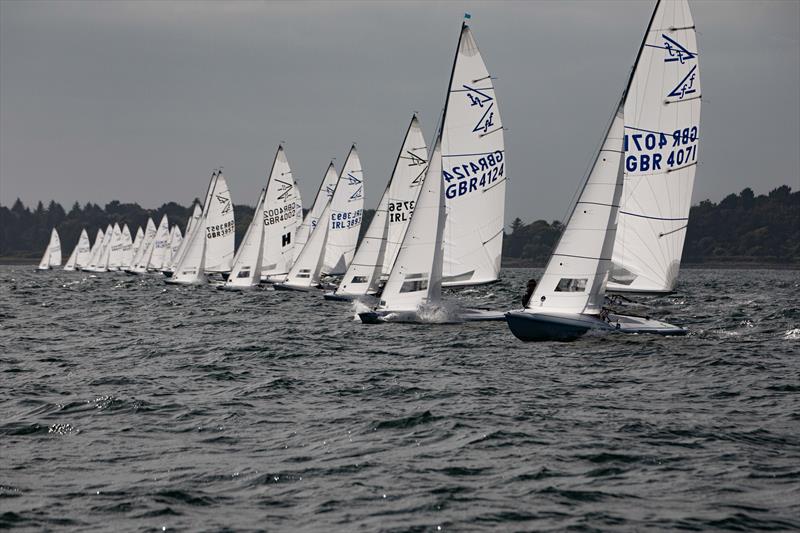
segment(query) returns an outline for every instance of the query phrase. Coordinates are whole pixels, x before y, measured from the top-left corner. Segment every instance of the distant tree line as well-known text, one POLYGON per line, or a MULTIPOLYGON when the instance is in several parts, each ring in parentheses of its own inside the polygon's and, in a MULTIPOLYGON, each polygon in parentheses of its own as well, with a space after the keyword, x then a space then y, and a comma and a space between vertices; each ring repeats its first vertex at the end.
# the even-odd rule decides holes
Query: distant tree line
MULTIPOLYGON (((706 199, 691 208, 684 251, 684 263, 716 262, 747 262, 800 264, 800 192, 792 192, 790 187, 783 185, 764 195, 755 196, 750 187, 737 194, 731 194, 717 204, 706 199)), ((0 206, 0 257, 6 260, 38 259, 48 242, 51 228, 56 227, 61 237, 64 260, 77 242, 81 229, 86 228, 93 242, 98 229, 114 223, 127 223, 132 234, 151 217, 157 225, 165 213, 171 225, 177 223, 183 232, 193 208, 169 202, 156 209, 145 209, 134 203, 110 202, 103 207, 89 202, 82 207, 76 202, 68 213, 54 200, 46 208, 41 201, 32 211, 18 199, 11 208, 0 206)), ((562 222, 538 220, 525 225, 518 217, 512 222, 504 238, 503 257, 505 265, 544 266, 563 229, 562 222)), ((252 218, 254 207, 234 205, 237 248, 252 218)), ((365 210, 361 230, 362 237, 374 214, 374 210, 365 210)))

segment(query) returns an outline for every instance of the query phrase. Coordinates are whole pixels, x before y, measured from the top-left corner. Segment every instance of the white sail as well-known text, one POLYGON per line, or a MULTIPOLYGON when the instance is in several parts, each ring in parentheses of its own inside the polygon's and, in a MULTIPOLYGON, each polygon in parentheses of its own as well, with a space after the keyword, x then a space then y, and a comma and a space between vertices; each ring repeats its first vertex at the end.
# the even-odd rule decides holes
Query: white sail
POLYGON ((136 235, 133 241, 130 260, 129 261, 125 268, 128 269, 132 268, 134 264, 144 236, 144 233, 141 227, 137 227, 136 235))
POLYGON ((362 239, 353 259, 342 279, 341 283, 335 292, 338 295, 356 296, 376 293, 379 287, 381 275, 386 248, 388 231, 388 187, 384 193, 367 231, 362 239))
POLYGON ((170 229, 167 215, 165 213, 162 217, 153 242, 153 249, 147 264, 147 269, 152 270, 161 270, 165 265, 169 258, 170 246, 170 229))
POLYGON ((295 182, 294 192, 295 194, 295 226, 294 245, 292 248, 292 256, 289 268, 293 264, 295 259, 299 255, 302 245, 298 244, 297 236, 301 229, 304 217, 303 214, 303 204, 299 184, 295 182))
POLYGON ((143 273, 146 272, 154 247, 154 242, 158 231, 151 217, 148 220, 142 241, 132 266, 131 271, 139 273, 143 273))
POLYGON ((195 203, 193 213, 189 219, 184 234, 184 238, 182 239, 177 251, 172 256, 168 270, 174 271, 177 264, 185 251, 191 232, 195 230, 195 226, 201 217, 202 217, 203 211, 199 204, 195 203))
POLYGON ((262 189, 253 217, 234 257, 230 275, 225 283, 226 288, 245 288, 259 285, 261 278, 261 267, 265 226, 259 215, 264 208, 266 191, 262 189))
POLYGON ((678 274, 686 232, 698 155, 701 91, 695 26, 686 0, 662 0, 657 4, 627 90, 624 109, 625 130, 624 151, 625 183, 623 189, 617 238, 613 253, 614 266, 609 290, 648 292, 667 292, 673 289, 678 274))
POLYGON ((129 268, 132 260, 133 252, 133 244, 130 230, 127 224, 124 224, 121 231, 122 245, 122 251, 119 268, 122 269, 129 268))
POLYGON ((427 146, 417 117, 414 115, 409 126, 388 187, 388 229, 385 255, 383 261, 382 275, 388 276, 393 266, 400 249, 400 245, 405 234, 425 175, 428 163, 428 155, 427 146))
POLYGON ((497 280, 499 272, 503 238, 505 195, 507 172, 505 157, 503 127, 492 81, 470 30, 465 22, 462 28, 452 73, 442 127, 442 161, 446 201, 448 210, 445 232, 444 279, 447 286, 480 284, 497 280))
POLYGON ((254 216, 261 219, 261 223, 264 227, 263 234, 264 243, 262 249, 261 276, 265 277, 276 276, 286 276, 294 261, 295 235, 297 228, 297 220, 296 185, 283 147, 279 145, 267 182, 265 198, 261 208, 254 216))
POLYGON ((442 165, 441 137, 435 145, 418 199, 392 271, 382 293, 379 308, 394 311, 416 311, 421 304, 436 303, 441 299, 443 244, 443 233, 446 222, 444 188, 446 183, 441 179, 442 165))
POLYGON ((203 217, 194 224, 192 232, 186 240, 187 244, 183 255, 175 268, 175 271, 171 279, 176 283, 187 284, 197 284, 204 283, 206 279, 204 266, 206 253, 206 242, 205 217, 203 217))
POLYGON ((222 173, 218 172, 213 186, 213 190, 205 205, 204 211, 205 229, 207 233, 207 242, 204 268, 206 272, 230 272, 234 254, 234 247, 235 227, 233 206, 229 189, 226 181, 222 173))
POLYGON ((617 219, 623 181, 622 166, 623 118, 621 106, 614 118, 592 168, 541 279, 527 306, 527 310, 546 312, 590 314, 599 314, 602 309, 617 226, 617 219))
POLYGON ((328 230, 327 241, 323 263, 323 273, 334 275, 344 274, 354 256, 363 214, 364 175, 356 149, 353 144, 345 161, 331 201, 330 215, 327 221, 328 230))
POLYGON ((103 241, 104 241, 105 235, 102 229, 98 229, 95 240, 92 246, 91 250, 91 254, 88 262, 80 267, 85 270, 90 270, 94 268, 99 261, 99 256, 103 241))
POLYGON ((114 223, 112 230, 112 236, 108 261, 106 267, 109 270, 119 270, 122 262, 123 242, 121 229, 117 223, 114 223))
POLYGON ((76 245, 70 255, 68 259, 63 268, 66 271, 74 271, 76 268, 78 245, 76 245))
POLYGON ((55 266, 60 266, 62 260, 61 253, 60 238, 55 228, 51 229, 51 235, 47 247, 39 264, 38 269, 45 270, 55 266))
POLYGON ((106 272, 108 269, 113 239, 113 228, 111 224, 108 224, 106 231, 103 246, 97 267, 97 272, 106 272))
MULTIPOLYGON (((328 234, 328 224, 321 224, 311 235, 288 274, 286 280, 283 284, 292 287, 303 288, 316 287, 319 283, 328 234)), ((320 215, 321 220, 328 220, 330 216, 331 206, 329 202, 320 215)))
MULTIPOLYGON (((173 259, 177 254, 183 241, 183 235, 180 229, 177 224, 172 227, 171 233, 169 250, 168 254, 169 258, 164 265, 164 269, 169 269, 172 263, 173 259)), ((189 225, 192 223, 190 218, 189 225)))
POLYGON ((64 268, 66 270, 73 270, 82 268, 88 265, 91 258, 91 247, 88 235, 85 229, 82 229, 77 243, 67 263, 64 268))
POLYGON ((322 213, 332 197, 339 177, 333 162, 331 162, 328 167, 319 188, 313 204, 306 215, 301 225, 296 233, 295 245, 296 249, 296 257, 308 240, 312 232, 317 226, 322 213))

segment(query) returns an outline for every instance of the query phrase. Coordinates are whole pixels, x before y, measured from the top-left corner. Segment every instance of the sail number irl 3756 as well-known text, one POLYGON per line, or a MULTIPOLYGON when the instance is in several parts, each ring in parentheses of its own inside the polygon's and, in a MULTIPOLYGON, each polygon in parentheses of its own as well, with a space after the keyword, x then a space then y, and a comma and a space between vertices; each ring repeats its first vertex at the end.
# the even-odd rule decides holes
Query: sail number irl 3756
POLYGON ((632 129, 624 135, 623 146, 625 153, 625 169, 627 173, 644 172, 654 172, 677 169, 697 161, 698 126, 693 126, 673 131, 671 135, 663 133, 637 131, 632 129))
POLYGON ((501 179, 504 174, 504 153, 498 150, 492 153, 482 155, 464 163, 443 169, 443 177, 446 183, 445 193, 448 200, 483 189, 501 179))

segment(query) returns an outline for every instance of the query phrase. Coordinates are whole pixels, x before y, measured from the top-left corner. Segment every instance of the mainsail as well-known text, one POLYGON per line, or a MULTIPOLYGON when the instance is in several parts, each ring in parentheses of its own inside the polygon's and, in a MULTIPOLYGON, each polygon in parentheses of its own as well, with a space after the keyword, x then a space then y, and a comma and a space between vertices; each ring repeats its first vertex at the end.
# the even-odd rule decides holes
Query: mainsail
POLYGON ((120 262, 120 268, 122 269, 129 268, 132 260, 133 252, 133 244, 130 231, 128 225, 124 223, 122 230, 122 254, 120 262))
POLYGON ((195 203, 193 213, 189 219, 184 233, 184 237, 181 241, 177 251, 173 255, 169 265, 168 270, 173 271, 175 270, 177 264, 183 255, 192 232, 195 231, 196 225, 203 214, 203 210, 199 204, 195 203))
POLYGON ((95 267, 99 260, 99 256, 103 241, 104 241, 105 235, 102 229, 98 229, 94 243, 91 249, 90 258, 87 264, 81 266, 85 270, 91 270, 95 267))
POLYGON ((624 108, 624 166, 625 176, 616 241, 613 252, 613 269, 609 290, 639 292, 668 292, 673 290, 679 270, 688 219, 698 155, 701 91, 695 26, 686 0, 664 0, 657 3, 626 90, 624 108))
POLYGON ((64 269, 67 270, 73 270, 82 268, 88 265, 91 258, 91 247, 88 235, 85 229, 82 229, 77 243, 64 269))
MULTIPOLYGON (((183 235, 180 229, 177 224, 172 227, 170 239, 170 243, 168 255, 169 258, 165 262, 163 269, 170 269, 173 260, 176 256, 179 249, 183 241, 183 235)), ((191 219, 188 223, 191 224, 191 219)))
POLYGON ((246 288, 258 285, 261 277, 261 265, 264 242, 264 231, 265 227, 259 215, 264 207, 265 190, 262 189, 253 217, 234 257, 230 275, 225 283, 225 287, 232 288, 246 288))
POLYGON ((267 182, 265 196, 260 209, 254 213, 254 218, 259 218, 263 227, 263 236, 262 259, 260 263, 260 275, 264 277, 277 276, 284 277, 291 267, 295 256, 295 236, 298 221, 297 212, 297 189, 284 148, 280 145, 277 150, 267 182))
POLYGON ((493 84, 469 27, 463 23, 452 72, 442 125, 442 160, 445 197, 448 211, 445 230, 444 281, 445 286, 459 286, 485 283, 497 280, 500 267, 504 222, 505 191, 508 171, 506 167, 503 129, 493 84))
POLYGON ((114 223, 112 230, 112 236, 110 244, 110 250, 106 267, 106 269, 114 271, 119 270, 122 262, 123 242, 121 229, 117 223, 114 223))
POLYGON ((353 145, 345 161, 330 204, 330 216, 326 219, 320 219, 328 226, 327 243, 323 262, 322 273, 336 275, 344 274, 353 258, 355 251, 363 215, 364 187, 364 176, 355 145, 353 145))
POLYGON ((338 179, 338 174, 332 161, 328 167, 321 183, 314 201, 301 225, 296 233, 295 245, 296 251, 296 257, 306 243, 313 231, 317 226, 322 213, 332 197, 335 190, 338 179))
POLYGON ((51 235, 47 247, 39 264, 38 269, 41 270, 46 270, 56 266, 60 266, 62 261, 61 253, 60 238, 55 228, 51 229, 51 235))
POLYGON ((442 169, 441 136, 436 142, 412 216, 393 268, 382 293, 379 308, 395 311, 416 311, 421 304, 438 303, 441 298, 443 247, 443 231, 446 223, 445 208, 444 181, 440 178, 442 169))
POLYGON ((235 227, 233 206, 229 189, 226 181, 222 173, 218 171, 214 185, 213 191, 204 207, 205 228, 207 239, 204 270, 209 273, 218 272, 230 272, 234 254, 234 247, 235 227))

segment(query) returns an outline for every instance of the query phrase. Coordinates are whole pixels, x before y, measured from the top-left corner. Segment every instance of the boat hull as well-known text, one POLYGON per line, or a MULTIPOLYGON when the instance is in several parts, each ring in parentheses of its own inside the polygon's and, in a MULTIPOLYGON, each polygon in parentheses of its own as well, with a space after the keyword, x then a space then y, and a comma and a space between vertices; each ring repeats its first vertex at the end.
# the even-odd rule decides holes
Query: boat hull
POLYGON ((376 324, 389 322, 394 323, 435 324, 458 324, 468 322, 506 321, 505 312, 499 311, 491 311, 479 309, 463 309, 442 321, 436 320, 421 320, 418 311, 404 311, 376 310, 359 313, 359 316, 363 324, 376 324))
POLYGON ((309 292, 319 290, 319 286, 302 286, 292 285, 284 283, 273 283, 273 289, 281 291, 286 291, 309 292))
POLYGON ((574 341, 591 330, 617 333, 640 334, 655 334, 669 336, 678 336, 687 334, 686 329, 646 317, 639 317, 615 314, 609 314, 607 323, 595 315, 576 314, 564 314, 532 313, 521 311, 511 311, 505 314, 509 328, 516 337, 525 342, 536 341, 574 341))

